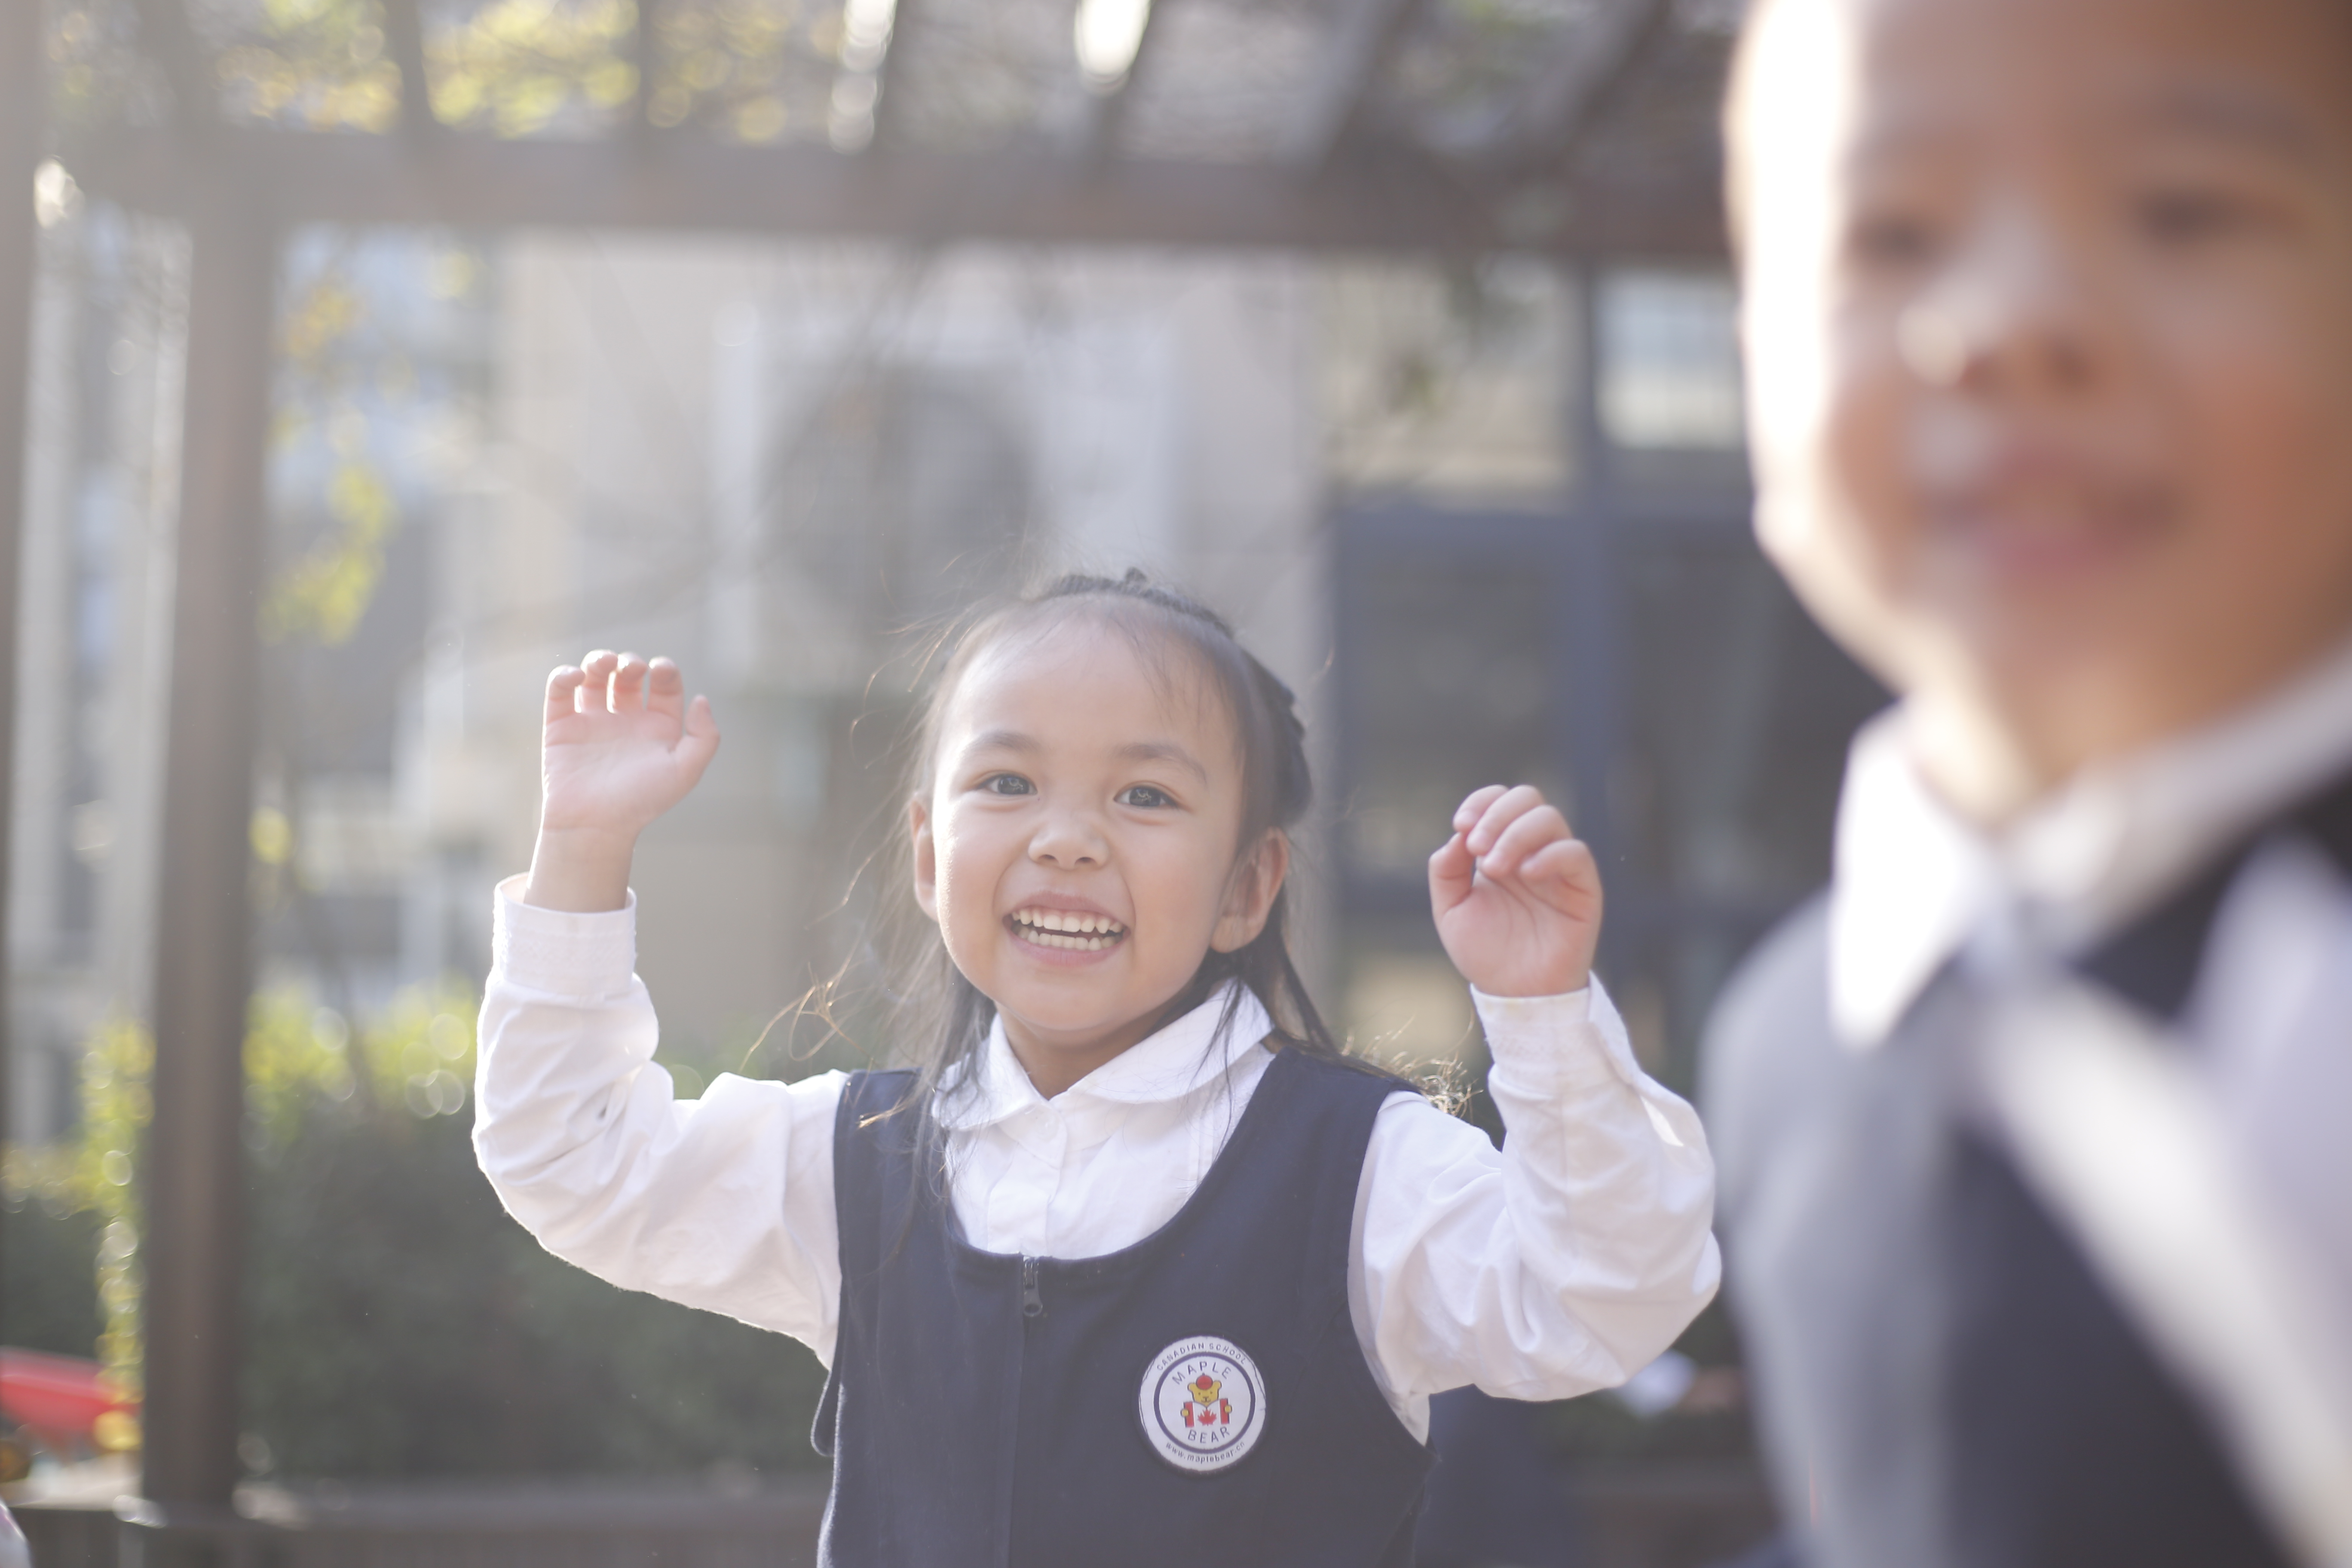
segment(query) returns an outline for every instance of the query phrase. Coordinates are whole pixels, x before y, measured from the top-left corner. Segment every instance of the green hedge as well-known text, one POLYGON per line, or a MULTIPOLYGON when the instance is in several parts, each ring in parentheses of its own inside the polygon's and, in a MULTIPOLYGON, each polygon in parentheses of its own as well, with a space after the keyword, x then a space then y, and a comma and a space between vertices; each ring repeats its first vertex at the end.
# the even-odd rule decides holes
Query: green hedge
MULTIPOLYGON (((605 1472, 681 1473, 720 1467, 772 1471, 822 1466, 807 1438, 823 1373, 809 1352, 780 1336, 606 1285, 544 1253, 501 1209, 475 1165, 469 1144, 472 1000, 454 994, 412 997, 353 1037, 339 1018, 283 994, 257 1001, 247 1042, 249 1185, 245 1387, 247 1465, 289 1477, 381 1478, 605 1472)), ((135 1083, 144 1043, 121 1030, 94 1043, 84 1105, 93 1112, 92 1089, 131 1106, 131 1115, 88 1114, 77 1146, 11 1156, 6 1312, 10 1342, 86 1354, 98 1348, 121 1377, 136 1382, 136 1134, 146 1107, 135 1083), (101 1251, 112 1278, 113 1331, 100 1322, 101 1251)))
POLYGON ((0 1342, 13 1346, 82 1357, 92 1356, 105 1321, 100 1309, 95 1271, 96 1256, 102 1227, 96 1213, 43 1201, 26 1191, 12 1192, 0 1218, 0 1342))
MULTIPOLYGON (((359 1032, 288 994, 257 1001, 247 1042, 249 1185, 245 1387, 248 1464, 292 1478, 374 1479, 820 1468, 807 1436, 823 1376, 812 1354, 785 1338, 606 1285, 546 1254, 500 1209, 469 1149, 473 998, 452 992, 413 995, 359 1032)), ((70 1147, 9 1153, 0 1329, 10 1343, 100 1357, 135 1384, 138 1263, 136 1151, 147 1115, 144 1038, 118 1026, 94 1038, 85 1068, 83 1135, 70 1147)), ((1563 1458, 1628 1460, 1742 1459, 1751 1451, 1745 1416, 1734 1410, 1643 1420, 1599 1395, 1554 1405, 1542 1425, 1563 1458)), ((1682 1348, 1705 1365, 1737 1364, 1738 1356, 1719 1303, 1685 1334, 1682 1348)), ((690 1063, 679 1076, 698 1084, 710 1063, 690 1063)))

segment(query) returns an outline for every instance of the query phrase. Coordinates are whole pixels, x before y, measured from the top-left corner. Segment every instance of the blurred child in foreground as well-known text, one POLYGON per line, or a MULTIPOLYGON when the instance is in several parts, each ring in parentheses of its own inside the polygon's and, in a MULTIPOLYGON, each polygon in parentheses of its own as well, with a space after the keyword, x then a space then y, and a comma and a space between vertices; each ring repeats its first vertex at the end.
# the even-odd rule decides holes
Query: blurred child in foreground
POLYGON ((1856 739, 1843 791, 1832 889, 1769 940, 1725 999, 1710 1040, 1707 1081, 1732 1273, 1782 1500, 1811 1568, 2214 1568, 2352 1560, 2352 4, 2314 0, 1760 0, 1743 44, 1727 115, 1763 545, 1822 622, 1904 697, 1856 739))

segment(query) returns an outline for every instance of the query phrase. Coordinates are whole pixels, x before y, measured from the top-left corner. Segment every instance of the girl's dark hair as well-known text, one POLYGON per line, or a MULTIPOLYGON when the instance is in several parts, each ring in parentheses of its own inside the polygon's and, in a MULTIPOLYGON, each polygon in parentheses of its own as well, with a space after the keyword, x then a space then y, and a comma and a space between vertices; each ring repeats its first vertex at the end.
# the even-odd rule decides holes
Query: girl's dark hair
MULTIPOLYGON (((1238 642, 1229 624, 1201 603, 1131 570, 1118 579, 1074 574, 972 623, 950 642, 947 658, 913 728, 908 798, 928 795, 941 719, 961 679, 982 652, 1016 639, 1034 640, 1080 617, 1122 635, 1151 670, 1179 679, 1178 660, 1204 677, 1233 721, 1242 756, 1244 805, 1237 851, 1248 851, 1271 830, 1289 830, 1304 817, 1312 794, 1304 731, 1291 690, 1238 642)), ((927 931, 906 960, 909 973, 898 994, 914 1007, 914 1038, 929 1037, 913 1085, 899 1109, 927 1111, 940 1086, 978 1071, 992 1021, 994 1005, 956 968, 936 933, 927 931)), ((1279 1047, 1336 1058, 1344 1055, 1315 1007, 1287 951, 1286 887, 1275 897, 1263 929, 1251 942, 1228 953, 1211 949, 1192 979, 1166 1006, 1155 1027, 1199 1007, 1230 980, 1255 994, 1274 1020, 1279 1047)), ((1215 1037, 1220 1043, 1228 1036, 1243 1001, 1238 986, 1225 1000, 1215 1037)))

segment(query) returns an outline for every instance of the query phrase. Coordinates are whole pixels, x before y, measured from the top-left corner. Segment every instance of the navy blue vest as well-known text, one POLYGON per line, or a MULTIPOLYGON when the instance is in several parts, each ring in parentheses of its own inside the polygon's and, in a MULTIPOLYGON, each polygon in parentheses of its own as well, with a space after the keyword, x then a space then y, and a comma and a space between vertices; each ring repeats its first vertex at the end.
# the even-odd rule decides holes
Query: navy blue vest
MULTIPOLYGON (((1965 1134, 1958 1140, 1948 1194, 1950 1278, 1956 1284, 1951 1392, 1959 1561, 2004 1568, 2078 1568, 2112 1563, 2147 1568, 2287 1568, 2288 1559, 2248 1500, 2206 1419, 2154 1354, 2004 1154, 1965 1134)), ((2187 889, 2092 954, 2082 966, 2086 974, 2161 1019, 2176 1020, 2191 995, 2214 918, 2255 845, 2247 842, 2187 889)), ((2316 841, 2352 874, 2352 781, 2290 815, 2284 826, 2316 841)))
MULTIPOLYGON (((1737 1289, 1749 1346, 1795 1505, 1822 1498, 1820 1554, 1831 1563, 1909 1568, 2287 1568, 2288 1559, 2252 1507, 2213 1430, 2000 1147, 1948 1116, 1900 1033, 1880 1052, 1859 1058, 1830 1039, 1823 985, 1825 947, 1818 908, 1775 942, 1728 1003, 1711 1063, 1737 1289)), ((2221 857, 2200 880, 2086 959, 2084 973, 2160 1019, 2177 1018, 2192 991, 2215 915, 2258 841, 2282 830, 2315 839, 2352 873, 2352 781, 2345 781, 2221 857)))
POLYGON ((934 1174, 919 1170, 919 1118, 898 1108, 911 1080, 906 1072, 853 1074, 835 1126, 835 1175, 844 1276, 839 1335, 813 1440, 835 1460, 820 1561, 835 1568, 1054 1568, 1057 1565, 1387 1568, 1410 1563, 1412 1527, 1431 1456, 1392 1413, 1368 1369, 1349 1318, 1346 1272, 1356 1193, 1374 1117, 1398 1081, 1297 1050, 1278 1051, 1203 1183, 1165 1226, 1131 1247, 1102 1257, 1067 1261, 982 1252, 967 1243, 934 1174), (1162 1457, 1145 1432, 1138 1404, 1148 1373, 1164 1350, 1203 1335, 1231 1342, 1254 1362, 1265 1385, 1262 1439, 1226 1468, 1186 1474, 1162 1457))

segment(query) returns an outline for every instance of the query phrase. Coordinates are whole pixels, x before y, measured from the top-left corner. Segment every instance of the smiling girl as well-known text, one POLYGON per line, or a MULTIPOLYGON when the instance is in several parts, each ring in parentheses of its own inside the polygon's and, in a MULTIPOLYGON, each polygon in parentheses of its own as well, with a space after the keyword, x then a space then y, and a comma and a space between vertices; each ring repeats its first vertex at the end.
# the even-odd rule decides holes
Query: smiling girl
POLYGON ((1123 582, 1076 576, 975 625, 954 647, 923 715, 907 812, 915 901, 939 929, 943 1005, 902 1071, 823 1074, 791 1085, 721 1076, 698 1101, 674 1100, 635 958, 629 863, 636 835, 693 786, 719 745, 711 712, 667 661, 598 653, 549 680, 541 827, 530 874, 503 885, 483 1017, 477 1150, 508 1208, 551 1250, 609 1279, 794 1335, 831 1367, 814 1439, 835 1462, 822 1554, 832 1564, 1384 1564, 1410 1563, 1432 1394, 1472 1383, 1507 1398, 1557 1399, 1618 1384, 1670 1343, 1715 1290, 1711 1163, 1690 1109, 1643 1075, 1591 967, 1602 892, 1591 854, 1533 788, 1486 787, 1464 801, 1429 868, 1439 936, 1472 987, 1494 1059, 1489 1089, 1510 1130, 1506 1148, 1339 1050, 1307 996, 1285 944, 1289 836, 1310 800, 1303 735, 1288 692, 1207 609, 1130 574, 1123 582))

